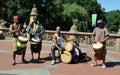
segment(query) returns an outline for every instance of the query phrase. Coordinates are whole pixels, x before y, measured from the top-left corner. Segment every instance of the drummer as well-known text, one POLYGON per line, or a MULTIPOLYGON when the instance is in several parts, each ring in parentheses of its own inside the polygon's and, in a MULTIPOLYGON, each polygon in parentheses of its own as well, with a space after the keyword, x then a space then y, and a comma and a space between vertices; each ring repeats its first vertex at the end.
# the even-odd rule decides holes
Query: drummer
POLYGON ((53 43, 52 47, 51 48, 51 52, 52 60, 51 64, 54 65, 56 63, 55 52, 56 48, 57 49, 61 51, 64 50, 64 47, 61 42, 62 42, 62 37, 65 41, 69 41, 69 39, 65 39, 67 38, 63 37, 61 31, 60 33, 61 29, 59 25, 58 27, 57 25, 56 30, 55 34, 54 34, 52 39, 53 43))
MULTIPOLYGON (((107 29, 107 28, 104 27, 103 20, 101 19, 100 18, 97 22, 97 27, 94 29, 92 37, 92 43, 101 42, 103 45, 103 49, 102 56, 101 61, 102 59, 102 68, 106 68, 105 62, 106 50, 106 41, 109 37, 109 33, 107 29)), ((95 63, 93 64, 90 65, 92 66, 96 66, 97 64, 97 60, 98 60, 96 55, 94 55, 94 59, 95 63)))
MULTIPOLYGON (((38 20, 38 15, 37 15, 33 17, 33 22, 28 25, 26 31, 27 29, 28 34, 30 34, 30 42, 32 38, 39 38, 40 40, 40 42, 38 44, 38 50, 39 48, 38 55, 38 60, 37 58, 38 62, 41 62, 40 56, 42 45, 42 35, 45 31, 44 27, 43 26, 38 20)), ((31 50, 32 59, 29 61, 31 62, 35 61, 34 60, 33 50, 31 50)), ((31 47, 32 47, 32 46, 31 45, 31 47)))
MULTIPOLYGON (((14 15, 13 17, 13 21, 14 23, 10 25, 9 29, 11 34, 12 34, 13 38, 13 60, 12 65, 15 65, 16 63, 16 58, 17 44, 17 39, 19 35, 20 37, 20 24, 18 24, 18 15, 14 15)), ((26 60, 24 59, 25 55, 25 51, 22 55, 22 62, 25 63, 26 63, 26 60)))

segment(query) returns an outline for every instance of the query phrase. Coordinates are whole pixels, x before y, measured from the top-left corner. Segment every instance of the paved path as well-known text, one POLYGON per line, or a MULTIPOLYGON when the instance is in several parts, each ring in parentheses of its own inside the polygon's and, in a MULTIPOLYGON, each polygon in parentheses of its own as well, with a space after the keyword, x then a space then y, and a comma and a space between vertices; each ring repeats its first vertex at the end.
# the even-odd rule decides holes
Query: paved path
MULTIPOLYGON (((25 64, 21 63, 21 56, 17 56, 17 65, 13 66, 11 65, 12 59, 12 45, 11 41, 4 41, 6 40, 2 41, 4 40, 0 41, 0 75, 120 75, 120 52, 118 52, 108 51, 106 59, 107 59, 107 67, 106 69, 102 69, 101 65, 100 65, 96 67, 90 67, 90 64, 92 64, 92 61, 90 61, 86 63, 70 64, 59 63, 59 62, 55 65, 50 65, 51 61, 51 58, 49 57, 50 49, 51 46, 48 44, 43 44, 42 52, 41 54, 41 58, 45 60, 45 62, 41 63, 31 63, 25 64)), ((26 56, 26 60, 30 60, 31 58, 29 47, 29 44, 28 44, 26 56)), ((93 54, 92 49, 91 51, 89 50, 88 52, 87 48, 85 51, 85 48, 81 48, 83 52, 86 52, 91 58, 93 54)), ((37 58, 37 54, 35 54, 35 58, 37 58)), ((100 62, 101 61, 97 62, 100 63, 100 62)))

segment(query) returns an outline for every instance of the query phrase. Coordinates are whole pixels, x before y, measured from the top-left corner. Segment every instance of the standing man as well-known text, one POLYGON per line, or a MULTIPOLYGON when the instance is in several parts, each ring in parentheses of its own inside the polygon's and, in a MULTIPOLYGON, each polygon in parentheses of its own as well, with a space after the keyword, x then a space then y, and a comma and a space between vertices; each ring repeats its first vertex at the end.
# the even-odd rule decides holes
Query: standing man
POLYGON ((97 64, 97 60, 102 60, 102 68, 106 68, 105 62, 106 50, 106 41, 109 37, 109 33, 107 29, 108 28, 104 28, 103 20, 101 19, 100 18, 97 22, 97 26, 98 25, 94 30, 92 36, 92 43, 96 43, 99 42, 103 44, 102 52, 101 55, 98 55, 94 49, 95 53, 94 58, 95 63, 90 65, 92 66, 96 66, 97 64))
MULTIPOLYGON (((13 16, 13 21, 14 23, 10 25, 9 29, 11 34, 12 34, 13 38, 13 60, 12 65, 15 65, 16 64, 16 60, 17 48, 17 44, 18 36, 20 36, 20 24, 18 24, 18 15, 14 15, 16 16, 13 16)), ((24 63, 28 62, 24 59, 25 55, 25 50, 23 50, 22 58, 22 62, 24 63)))
MULTIPOLYGON (((34 16, 33 18, 33 22, 27 26, 27 32, 29 33, 30 37, 30 42, 32 38, 39 38, 40 40, 40 41, 37 46, 38 46, 38 51, 39 49, 38 54, 38 62, 41 62, 40 57, 41 50, 42 46, 42 35, 45 31, 44 27, 43 26, 38 20, 38 16, 34 16)), ((30 46, 31 50, 32 59, 29 61, 33 62, 34 61, 34 57, 33 52, 35 51, 32 50, 32 46, 31 47, 30 46)))

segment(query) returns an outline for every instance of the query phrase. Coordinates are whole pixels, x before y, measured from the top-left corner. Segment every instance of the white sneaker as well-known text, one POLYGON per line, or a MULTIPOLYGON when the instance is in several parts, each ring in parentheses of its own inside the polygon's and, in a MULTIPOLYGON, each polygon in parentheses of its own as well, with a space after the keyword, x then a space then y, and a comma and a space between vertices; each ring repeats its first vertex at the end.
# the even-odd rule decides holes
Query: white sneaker
POLYGON ((102 68, 105 69, 106 67, 106 65, 104 64, 102 64, 102 68))
POLYGON ((16 65, 16 61, 14 61, 13 60, 12 65, 16 65))
POLYGON ((51 65, 54 65, 56 63, 55 60, 52 60, 51 65))

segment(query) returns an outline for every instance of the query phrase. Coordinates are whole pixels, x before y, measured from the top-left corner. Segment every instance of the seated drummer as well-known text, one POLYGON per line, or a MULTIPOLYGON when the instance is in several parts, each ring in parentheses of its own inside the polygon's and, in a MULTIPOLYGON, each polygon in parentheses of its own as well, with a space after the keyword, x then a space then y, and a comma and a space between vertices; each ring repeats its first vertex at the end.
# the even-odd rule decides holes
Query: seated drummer
POLYGON ((62 37, 65 41, 69 41, 69 39, 66 39, 66 38, 62 36, 61 31, 60 33, 61 30, 59 26, 57 26, 56 29, 56 31, 54 35, 53 36, 53 40, 52 38, 53 44, 51 48, 51 52, 52 60, 51 64, 54 65, 56 63, 55 52, 56 49, 61 50, 61 51, 65 49, 64 48, 61 42, 62 42, 62 37))
MULTIPOLYGON (((20 24, 18 24, 18 15, 14 15, 16 16, 13 16, 13 21, 14 23, 10 25, 9 29, 11 34, 12 34, 13 38, 13 60, 12 65, 16 65, 16 56, 17 52, 16 54, 17 50, 17 40, 19 35, 20 37, 20 24)), ((25 57, 25 52, 23 52, 22 57, 22 62, 25 63, 27 61, 23 58, 25 57)))

